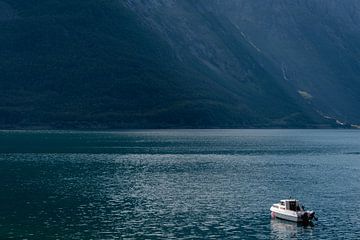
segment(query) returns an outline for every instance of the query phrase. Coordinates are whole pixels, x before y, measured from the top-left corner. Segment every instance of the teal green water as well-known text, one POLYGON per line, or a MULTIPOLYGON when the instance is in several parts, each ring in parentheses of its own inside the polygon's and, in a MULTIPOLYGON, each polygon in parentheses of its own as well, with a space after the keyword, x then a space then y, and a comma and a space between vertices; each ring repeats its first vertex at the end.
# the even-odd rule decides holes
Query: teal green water
POLYGON ((0 239, 168 239, 172 238, 187 239, 360 239, 360 131, 344 130, 155 130, 151 131, 93 132, 0 131, 0 239), (305 227, 293 223, 271 219, 269 211, 271 204, 290 196, 299 198, 307 208, 315 210, 320 220, 312 227, 305 227))

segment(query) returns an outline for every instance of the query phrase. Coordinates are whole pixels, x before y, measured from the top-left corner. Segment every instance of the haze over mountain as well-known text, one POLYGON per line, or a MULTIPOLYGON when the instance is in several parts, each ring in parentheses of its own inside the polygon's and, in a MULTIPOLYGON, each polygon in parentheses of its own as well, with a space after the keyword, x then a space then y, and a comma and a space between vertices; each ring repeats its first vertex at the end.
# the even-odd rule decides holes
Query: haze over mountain
POLYGON ((67 0, 0 0, 0 128, 138 128, 183 127, 333 127, 360 123, 360 0, 280 0, 269 1, 255 0, 67 0))

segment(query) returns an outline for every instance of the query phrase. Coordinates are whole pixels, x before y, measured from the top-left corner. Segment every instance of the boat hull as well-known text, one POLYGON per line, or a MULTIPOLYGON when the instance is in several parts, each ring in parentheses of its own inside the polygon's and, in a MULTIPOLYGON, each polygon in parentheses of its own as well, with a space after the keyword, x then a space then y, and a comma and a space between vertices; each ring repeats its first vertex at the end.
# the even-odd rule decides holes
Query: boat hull
POLYGON ((302 219, 296 216, 293 216, 285 214, 280 213, 272 212, 272 216, 275 218, 277 218, 289 221, 298 222, 302 222, 302 219))
POLYGON ((296 212, 284 210, 280 210, 271 208, 270 210, 273 218, 277 218, 294 222, 300 222, 304 221, 302 219, 296 212))

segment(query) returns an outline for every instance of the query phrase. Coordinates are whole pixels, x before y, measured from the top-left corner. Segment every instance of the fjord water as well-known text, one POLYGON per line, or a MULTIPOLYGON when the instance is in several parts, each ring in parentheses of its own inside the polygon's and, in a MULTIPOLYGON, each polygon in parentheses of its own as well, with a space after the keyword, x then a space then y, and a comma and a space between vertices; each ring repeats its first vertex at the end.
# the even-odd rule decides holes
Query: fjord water
POLYGON ((175 238, 184 239, 202 238, 207 239, 360 239, 360 131, 348 130, 151 130, 144 131, 95 132, 47 131, 0 131, 0 239, 14 238, 19 239, 163 239, 175 238), (269 211, 271 204, 290 196, 299 198, 307 208, 315 210, 320 220, 312 227, 305 227, 293 223, 271 219, 269 211))

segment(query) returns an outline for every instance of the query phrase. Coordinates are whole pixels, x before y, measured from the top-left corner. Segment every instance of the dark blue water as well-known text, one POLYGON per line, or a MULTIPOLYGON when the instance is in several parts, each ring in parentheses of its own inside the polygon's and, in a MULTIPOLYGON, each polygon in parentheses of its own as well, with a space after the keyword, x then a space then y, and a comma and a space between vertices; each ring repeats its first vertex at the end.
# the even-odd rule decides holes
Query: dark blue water
POLYGON ((342 130, 163 130, 155 131, 99 132, 54 132, 36 131, 0 132, 0 239, 168 239, 172 238, 189 239, 360 239, 360 131, 342 130), (320 220, 312 227, 305 227, 293 223, 271 219, 269 211, 271 204, 290 196, 299 198, 307 208, 315 210, 320 220))

